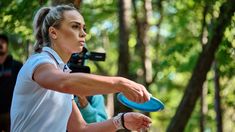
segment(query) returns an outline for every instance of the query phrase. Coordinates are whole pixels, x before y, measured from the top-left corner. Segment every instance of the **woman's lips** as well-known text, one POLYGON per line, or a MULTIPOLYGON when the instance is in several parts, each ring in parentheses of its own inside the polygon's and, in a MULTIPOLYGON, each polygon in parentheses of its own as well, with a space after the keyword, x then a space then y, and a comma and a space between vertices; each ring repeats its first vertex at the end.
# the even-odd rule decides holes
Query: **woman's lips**
POLYGON ((85 41, 79 41, 80 45, 83 46, 85 45, 85 41))

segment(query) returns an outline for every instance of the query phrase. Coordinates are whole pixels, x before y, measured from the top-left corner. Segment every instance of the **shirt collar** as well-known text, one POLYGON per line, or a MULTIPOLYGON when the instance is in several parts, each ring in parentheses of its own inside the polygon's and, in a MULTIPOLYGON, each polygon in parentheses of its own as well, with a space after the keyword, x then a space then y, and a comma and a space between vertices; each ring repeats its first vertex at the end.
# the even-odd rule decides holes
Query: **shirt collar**
POLYGON ((61 58, 52 48, 48 47, 44 47, 43 46, 42 51, 47 52, 51 55, 58 65, 60 69, 61 69, 65 72, 71 72, 71 71, 67 65, 63 62, 61 58))

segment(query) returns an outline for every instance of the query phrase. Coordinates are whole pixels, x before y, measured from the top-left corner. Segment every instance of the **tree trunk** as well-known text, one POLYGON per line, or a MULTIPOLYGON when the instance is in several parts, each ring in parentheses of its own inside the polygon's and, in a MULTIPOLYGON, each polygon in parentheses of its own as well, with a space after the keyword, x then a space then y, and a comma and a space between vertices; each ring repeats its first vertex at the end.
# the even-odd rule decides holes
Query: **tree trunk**
POLYGON ((168 132, 180 132, 184 131, 186 125, 190 117, 195 106, 196 102, 202 91, 202 86, 204 81, 205 81, 207 73, 210 69, 211 66, 214 59, 214 56, 218 47, 222 40, 224 31, 227 25, 231 23, 231 19, 234 14, 235 10, 234 5, 235 0, 229 0, 222 4, 220 8, 220 13, 219 17, 215 20, 215 23, 212 30, 209 35, 211 35, 207 44, 205 48, 201 53, 199 57, 193 72, 190 80, 186 88, 185 93, 182 99, 174 117, 172 119, 167 129, 168 132))
POLYGON ((143 6, 143 18, 138 18, 138 12, 136 6, 136 1, 134 0, 132 0, 132 4, 134 9, 134 17, 136 25, 137 35, 137 42, 136 49, 137 53, 139 53, 141 60, 142 64, 142 68, 141 68, 143 72, 142 74, 136 76, 143 76, 143 81, 144 85, 148 88, 149 85, 152 80, 152 64, 148 50, 149 50, 149 40, 147 36, 147 32, 149 28, 149 19, 152 15, 152 7, 151 0, 145 0, 143 6))
POLYGON ((156 6, 158 7, 158 11, 160 15, 160 17, 157 24, 156 25, 157 29, 158 27, 158 31, 156 37, 156 50, 158 50, 158 47, 160 43, 159 39, 160 41, 160 36, 161 26, 163 19, 163 8, 162 1, 164 0, 160 0, 158 1, 156 6))
POLYGON ((216 61, 214 63, 214 77, 215 93, 215 104, 216 118, 216 122, 217 132, 223 132, 222 114, 221 105, 220 89, 220 85, 219 78, 220 78, 219 71, 216 61))
POLYGON ((130 26, 129 19, 131 16, 131 1, 129 0, 118 0, 119 14, 119 50, 118 67, 118 75, 126 77, 129 77, 129 61, 130 59, 128 42, 129 38, 129 30, 130 26))
MULTIPOLYGON (((119 18, 119 49, 118 68, 118 76, 127 77, 125 78, 130 78, 129 75, 129 61, 130 59, 128 42, 129 40, 129 31, 130 25, 129 20, 131 16, 131 0, 118 0, 119 18)), ((130 108, 128 108, 120 103, 121 102, 117 101, 116 96, 114 97, 115 103, 115 115, 118 113, 132 111, 130 108)))
MULTIPOLYGON (((157 56, 151 61, 154 62, 156 63, 152 65, 154 66, 152 67, 159 67, 159 62, 160 62, 159 58, 160 58, 158 53, 160 44, 160 37, 161 37, 160 33, 162 25, 163 17, 163 9, 164 11, 163 6, 163 0, 158 0, 160 1, 157 1, 156 5, 153 5, 154 7, 156 6, 158 9, 158 11, 160 15, 160 17, 157 24, 156 25, 156 26, 158 30, 156 36, 156 38, 155 43, 156 43, 154 47, 155 52, 155 56, 157 56)), ((158 73, 158 71, 154 71, 156 72, 152 74, 154 74, 152 78, 152 81, 150 82, 149 83, 150 86, 152 83, 157 83, 156 80, 158 73)))
POLYGON ((150 47, 149 42, 149 36, 148 38, 147 33, 149 29, 150 25, 149 24, 149 20, 151 16, 152 18, 152 0, 145 0, 144 3, 144 17, 145 15, 144 20, 145 27, 144 30, 145 28, 143 35, 144 33, 143 39, 142 37, 143 41, 142 40, 143 44, 142 55, 142 59, 141 61, 145 63, 143 63, 144 75, 144 83, 147 89, 148 89, 150 82, 152 82, 152 63, 150 58, 149 45, 150 47))
POLYGON ((200 115, 201 113, 200 122, 200 131, 203 132, 204 132, 206 123, 206 114, 208 110, 206 98, 208 90, 208 87, 206 81, 203 86, 201 97, 201 108, 200 113, 201 111, 200 115))
MULTIPOLYGON (((132 4, 134 9, 134 17, 136 25, 137 35, 137 48, 136 46, 137 53, 140 53, 141 62, 142 62, 143 75, 136 75, 139 76, 143 76, 143 82, 147 90, 150 83, 151 81, 152 83, 152 63, 150 59, 149 50, 149 40, 147 36, 147 32, 149 28, 149 19, 152 15, 152 7, 151 0, 145 0, 144 3, 143 7, 144 11, 144 16, 142 19, 138 18, 138 12, 136 6, 136 1, 134 0, 132 0, 132 4), (143 21, 140 21, 141 20, 143 21)), ((143 113, 148 116, 150 116, 148 112, 143 113)))
MULTIPOLYGON (((208 89, 207 82, 205 82, 203 86, 201 97, 201 102, 200 115, 201 113, 200 122, 200 131, 203 132, 204 132, 206 123, 206 115, 207 111, 208 107, 207 109, 207 104, 206 100, 208 89)), ((206 17, 208 10, 209 7, 207 3, 205 1, 205 6, 202 14, 203 16, 202 22, 201 35, 202 36, 200 38, 202 47, 203 51, 206 44, 206 41, 208 37, 208 35, 206 33, 208 32, 206 26, 207 28, 206 21, 206 17)))

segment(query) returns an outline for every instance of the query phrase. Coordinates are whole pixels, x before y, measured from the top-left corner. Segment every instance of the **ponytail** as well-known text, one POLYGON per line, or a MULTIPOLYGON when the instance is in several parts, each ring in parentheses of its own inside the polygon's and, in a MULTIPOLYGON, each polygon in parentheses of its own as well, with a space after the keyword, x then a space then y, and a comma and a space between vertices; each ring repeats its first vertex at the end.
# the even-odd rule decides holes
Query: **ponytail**
POLYGON ((39 10, 38 11, 35 16, 34 19, 33 23, 34 33, 36 40, 34 47, 34 51, 36 52, 40 52, 42 49, 44 43, 43 32, 42 33, 44 26, 43 28, 43 23, 45 18, 48 13, 49 13, 50 9, 49 7, 44 7, 39 10))
POLYGON ((37 12, 34 18, 33 26, 34 30, 34 34, 36 41, 34 47, 34 52, 41 52, 42 48, 45 46, 51 46, 48 30, 50 26, 52 26, 56 28, 59 28, 60 24, 63 19, 63 12, 65 11, 72 10, 76 10, 76 8, 70 5, 57 5, 59 6, 51 7, 43 7, 37 11, 37 12))

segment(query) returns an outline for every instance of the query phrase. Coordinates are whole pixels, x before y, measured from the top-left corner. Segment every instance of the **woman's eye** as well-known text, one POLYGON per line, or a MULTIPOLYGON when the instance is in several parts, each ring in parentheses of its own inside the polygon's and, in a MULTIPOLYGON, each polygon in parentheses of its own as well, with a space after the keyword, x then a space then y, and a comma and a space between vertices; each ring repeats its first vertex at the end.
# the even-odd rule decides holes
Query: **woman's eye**
POLYGON ((72 28, 76 29, 80 27, 78 25, 74 25, 73 24, 72 28))

